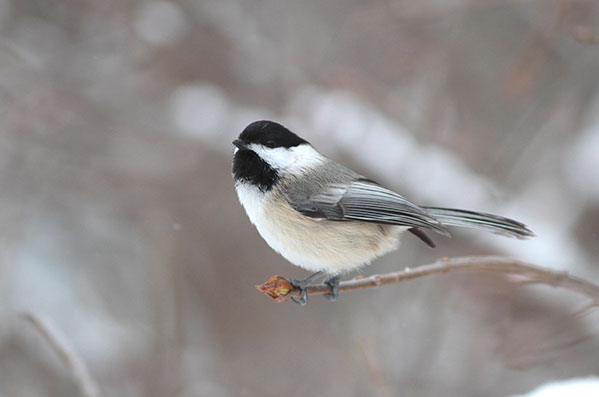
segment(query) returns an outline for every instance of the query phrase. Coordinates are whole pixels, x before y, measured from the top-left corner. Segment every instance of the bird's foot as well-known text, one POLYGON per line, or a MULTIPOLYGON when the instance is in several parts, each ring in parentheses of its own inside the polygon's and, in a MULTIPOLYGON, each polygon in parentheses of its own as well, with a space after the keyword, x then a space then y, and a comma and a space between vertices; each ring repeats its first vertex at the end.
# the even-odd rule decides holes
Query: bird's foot
POLYGON ((339 292, 338 291, 340 278, 340 274, 335 276, 329 277, 324 280, 324 284, 329 285, 331 288, 331 292, 324 295, 325 298, 331 302, 333 302, 337 300, 339 292))
POLYGON ((293 279, 288 279, 289 283, 296 289, 300 291, 300 298, 298 299, 291 297, 291 300, 295 303, 301 306, 306 306, 308 299, 307 286, 313 281, 323 275, 323 271, 319 271, 306 278, 301 280, 293 279))

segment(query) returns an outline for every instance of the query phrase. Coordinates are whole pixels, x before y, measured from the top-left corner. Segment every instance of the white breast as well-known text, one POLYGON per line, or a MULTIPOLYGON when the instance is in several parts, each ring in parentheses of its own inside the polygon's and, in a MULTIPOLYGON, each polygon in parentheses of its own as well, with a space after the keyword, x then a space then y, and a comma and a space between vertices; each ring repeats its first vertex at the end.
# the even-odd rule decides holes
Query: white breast
POLYGON ((265 199, 265 193, 261 192, 257 187, 251 184, 242 182, 236 182, 235 186, 240 202, 244 208, 252 224, 257 226, 263 218, 263 203, 265 199))
POLYGON ((401 227, 358 222, 341 222, 311 219, 297 212, 284 200, 274 200, 277 191, 262 192, 253 185, 239 182, 235 186, 241 203, 250 219, 268 245, 292 263, 311 271, 324 271, 331 274, 340 273, 356 269, 368 263, 375 258, 398 247, 399 233, 406 229, 401 227))

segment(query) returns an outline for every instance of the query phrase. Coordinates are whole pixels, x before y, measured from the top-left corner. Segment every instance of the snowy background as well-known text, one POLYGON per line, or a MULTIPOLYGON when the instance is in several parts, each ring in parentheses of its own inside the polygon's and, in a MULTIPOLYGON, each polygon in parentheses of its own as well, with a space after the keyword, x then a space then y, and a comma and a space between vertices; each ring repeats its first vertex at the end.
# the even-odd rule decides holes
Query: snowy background
POLYGON ((506 215, 527 223, 538 235, 528 242, 458 230, 450 240, 437 235, 434 251, 412 236, 405 236, 401 250, 376 261, 365 273, 390 271, 432 262, 443 255, 503 254, 599 281, 599 44, 599 3, 593 0, 297 1, 256 0, 100 1, 0 0, 0 396, 79 396, 76 379, 23 313, 48 318, 86 364, 104 396, 469 396, 501 396, 526 393, 544 383, 599 374, 599 310, 577 317, 572 313, 587 302, 570 293, 541 286, 517 286, 502 277, 468 275, 433 277, 384 288, 344 294, 335 305, 315 296, 306 308, 271 302, 252 287, 274 274, 300 278, 308 274, 284 261, 263 242, 238 203, 230 174, 231 142, 250 121, 267 118, 281 122, 333 158, 393 188, 418 204, 467 208, 506 215))

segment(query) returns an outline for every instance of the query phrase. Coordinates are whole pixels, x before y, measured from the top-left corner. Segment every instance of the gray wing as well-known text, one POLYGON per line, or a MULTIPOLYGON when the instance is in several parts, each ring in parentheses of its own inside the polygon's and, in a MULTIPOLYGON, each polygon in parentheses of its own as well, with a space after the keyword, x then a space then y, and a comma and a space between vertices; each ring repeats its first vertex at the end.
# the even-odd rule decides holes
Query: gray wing
POLYGON ((445 235, 449 235, 445 228, 433 217, 428 214, 421 208, 407 200, 398 194, 383 187, 371 180, 360 178, 347 183, 337 184, 328 184, 320 191, 291 204, 296 210, 309 217, 340 221, 358 221, 430 229, 445 235))

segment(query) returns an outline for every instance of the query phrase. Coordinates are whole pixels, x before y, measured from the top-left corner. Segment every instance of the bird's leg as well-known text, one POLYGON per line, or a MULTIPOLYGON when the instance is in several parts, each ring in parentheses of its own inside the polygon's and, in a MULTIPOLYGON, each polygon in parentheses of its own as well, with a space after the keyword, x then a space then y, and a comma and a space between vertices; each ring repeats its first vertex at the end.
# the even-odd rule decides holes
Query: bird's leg
POLYGON ((296 289, 300 290, 300 299, 297 299, 291 296, 291 299, 293 302, 302 306, 306 305, 308 299, 308 295, 306 287, 313 281, 318 278, 322 276, 324 272, 323 271, 319 271, 306 278, 301 280, 293 279, 288 279, 289 283, 296 289))
POLYGON ((338 291, 339 285, 340 275, 337 275, 326 278, 324 281, 324 284, 328 284, 331 288, 331 292, 324 295, 326 299, 327 299, 332 302, 336 301, 338 297, 338 291))

